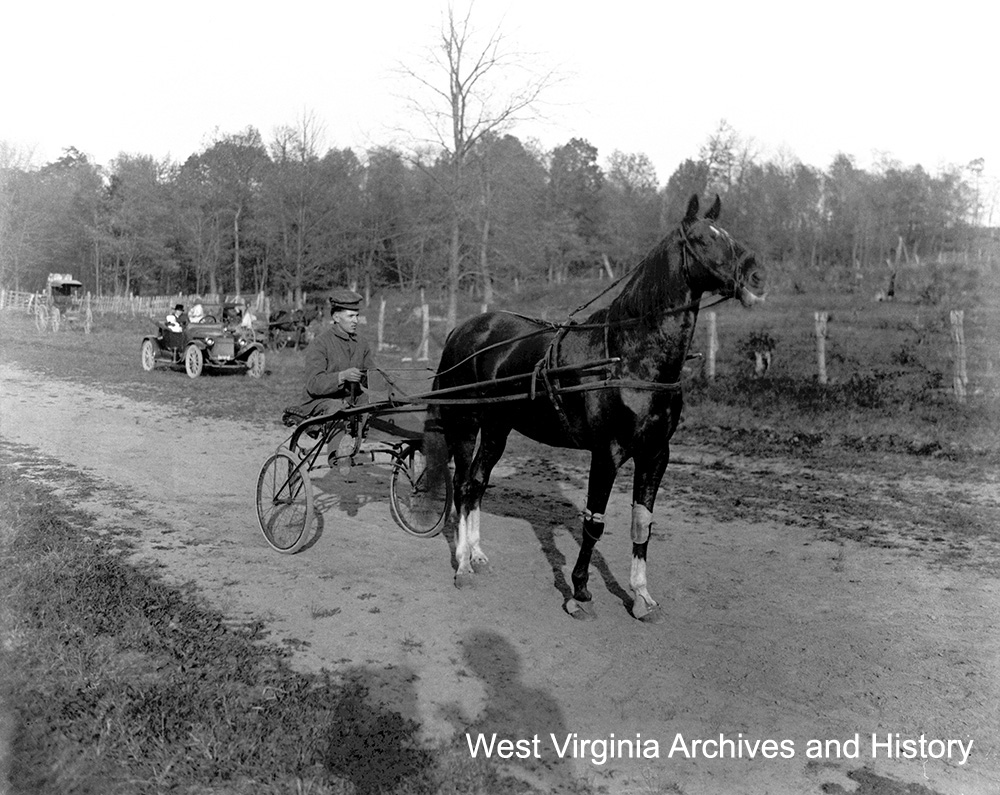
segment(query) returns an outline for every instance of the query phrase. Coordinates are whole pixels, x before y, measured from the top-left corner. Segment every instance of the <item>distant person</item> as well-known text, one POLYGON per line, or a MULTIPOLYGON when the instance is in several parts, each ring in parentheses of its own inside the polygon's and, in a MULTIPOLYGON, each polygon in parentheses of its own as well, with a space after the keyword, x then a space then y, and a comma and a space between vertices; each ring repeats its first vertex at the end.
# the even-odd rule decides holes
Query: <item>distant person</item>
POLYGON ((184 313, 184 308, 182 304, 177 304, 174 308, 173 312, 167 314, 165 318, 165 323, 168 330, 175 332, 181 332, 188 316, 184 313))
POLYGON ((193 306, 188 315, 188 319, 189 323, 194 324, 200 323, 204 320, 205 314, 203 306, 199 300, 193 306))
POLYGON ((252 329, 256 318, 249 306, 245 306, 240 323, 241 328, 248 329, 252 329))
POLYGON ((223 311, 223 324, 231 326, 238 326, 242 319, 241 306, 237 304, 231 307, 225 307, 223 311))

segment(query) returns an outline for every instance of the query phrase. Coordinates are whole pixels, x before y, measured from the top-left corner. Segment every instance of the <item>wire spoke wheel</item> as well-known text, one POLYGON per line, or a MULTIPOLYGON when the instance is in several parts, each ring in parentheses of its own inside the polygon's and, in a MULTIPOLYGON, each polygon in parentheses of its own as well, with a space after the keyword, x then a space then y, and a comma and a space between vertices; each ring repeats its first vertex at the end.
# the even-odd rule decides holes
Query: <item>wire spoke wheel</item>
POLYGON ((204 357, 202 351, 196 345, 192 344, 187 347, 185 354, 185 369, 189 377, 193 379, 198 377, 201 373, 204 365, 204 357))
POLYGON ((269 457, 261 468, 257 481, 256 496, 258 521, 262 532, 269 545, 278 552, 289 554, 299 551, 309 538, 313 517, 313 503, 312 484, 308 476, 307 465, 285 450, 281 450, 269 457))
POLYGON ((254 378, 259 378, 264 374, 265 368, 265 354, 259 350, 254 350, 249 355, 247 359, 247 375, 254 378))
POLYGON ((141 349, 141 362, 143 370, 148 372, 154 369, 156 362, 156 353, 153 341, 147 339, 142 342, 141 349))
POLYGON ((427 538, 437 535, 444 525, 452 498, 451 479, 446 468, 438 478, 429 477, 425 455, 414 447, 406 447, 394 461, 390 479, 390 510, 394 520, 406 532, 415 536, 427 538))

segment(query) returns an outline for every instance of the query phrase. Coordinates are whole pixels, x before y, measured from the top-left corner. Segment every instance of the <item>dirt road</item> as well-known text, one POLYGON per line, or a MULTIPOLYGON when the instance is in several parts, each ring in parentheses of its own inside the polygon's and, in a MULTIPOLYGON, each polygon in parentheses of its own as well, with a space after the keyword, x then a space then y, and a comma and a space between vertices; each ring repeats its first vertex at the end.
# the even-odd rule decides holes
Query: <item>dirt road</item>
POLYGON ((620 476, 591 578, 599 619, 576 623, 561 610, 576 552, 586 468, 585 457, 514 440, 484 504, 483 543, 492 565, 473 590, 454 589, 449 534, 422 541, 398 531, 388 513, 386 471, 369 468, 346 490, 332 474, 317 481, 322 520, 318 539, 297 556, 281 556, 267 547, 255 523, 253 489, 258 466, 284 436, 284 429, 213 421, 66 382, 44 381, 11 366, 0 366, 0 436, 92 474, 105 484, 84 507, 99 513, 105 526, 139 530, 139 555, 162 563, 168 579, 194 582, 210 601, 235 618, 265 620, 273 640, 293 648, 295 665, 365 678, 374 699, 421 722, 429 738, 468 732, 515 740, 529 758, 510 762, 527 778, 554 784, 576 775, 606 786, 610 793, 726 793, 901 792, 912 783, 943 793, 1000 793, 1000 587, 992 544, 978 544, 968 531, 1000 515, 1000 492, 994 475, 950 480, 925 467, 906 476, 827 471, 816 460, 743 460, 722 451, 677 446, 655 514, 649 573, 652 592, 668 610, 665 623, 649 627, 627 616, 629 471, 620 476))

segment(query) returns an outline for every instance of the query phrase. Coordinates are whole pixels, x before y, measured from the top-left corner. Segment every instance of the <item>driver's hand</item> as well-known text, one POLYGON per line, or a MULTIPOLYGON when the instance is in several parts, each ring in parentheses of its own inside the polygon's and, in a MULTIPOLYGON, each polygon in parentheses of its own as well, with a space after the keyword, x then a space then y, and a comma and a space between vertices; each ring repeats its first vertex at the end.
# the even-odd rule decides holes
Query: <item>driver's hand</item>
POLYGON ((363 376, 363 370, 353 367, 344 370, 339 373, 340 379, 343 382, 349 382, 356 383, 360 382, 363 376))

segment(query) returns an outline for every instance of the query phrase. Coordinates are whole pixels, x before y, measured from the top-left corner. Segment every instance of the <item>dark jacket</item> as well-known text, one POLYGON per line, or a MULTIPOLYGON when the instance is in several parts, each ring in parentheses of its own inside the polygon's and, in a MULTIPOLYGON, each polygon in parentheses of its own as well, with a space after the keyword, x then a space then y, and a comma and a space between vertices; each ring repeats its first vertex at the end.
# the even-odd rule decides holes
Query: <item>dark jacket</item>
MULTIPOLYGON (((357 335, 349 336, 338 325, 333 325, 316 337, 307 347, 305 359, 305 387, 301 409, 306 413, 311 413, 318 404, 331 398, 344 399, 351 397, 350 383, 338 384, 338 373, 353 366, 365 371, 375 366, 374 357, 367 342, 357 335)), ((367 386, 367 371, 362 379, 362 385, 367 386)))

